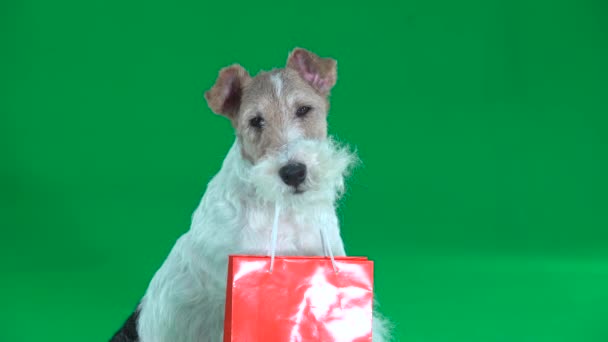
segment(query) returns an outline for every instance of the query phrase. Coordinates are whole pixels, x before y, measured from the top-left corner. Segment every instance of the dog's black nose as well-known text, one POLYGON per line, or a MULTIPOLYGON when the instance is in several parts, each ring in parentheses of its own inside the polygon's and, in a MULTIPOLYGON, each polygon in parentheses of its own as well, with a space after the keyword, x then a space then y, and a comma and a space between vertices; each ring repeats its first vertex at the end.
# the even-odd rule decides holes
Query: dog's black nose
POLYGON ((290 163, 280 168, 279 174, 284 183, 291 186, 296 187, 301 184, 305 180, 306 176, 306 165, 301 163, 290 163))

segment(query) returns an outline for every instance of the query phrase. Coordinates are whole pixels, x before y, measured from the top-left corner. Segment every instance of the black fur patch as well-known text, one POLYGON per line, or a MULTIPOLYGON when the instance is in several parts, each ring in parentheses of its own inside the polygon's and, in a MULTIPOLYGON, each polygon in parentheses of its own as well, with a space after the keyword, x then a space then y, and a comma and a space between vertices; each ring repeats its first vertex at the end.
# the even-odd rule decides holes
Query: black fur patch
POLYGON ((126 321, 120 330, 116 332, 116 333, 109 342, 138 342, 139 340, 137 330, 137 324, 139 313, 139 308, 137 308, 126 321))

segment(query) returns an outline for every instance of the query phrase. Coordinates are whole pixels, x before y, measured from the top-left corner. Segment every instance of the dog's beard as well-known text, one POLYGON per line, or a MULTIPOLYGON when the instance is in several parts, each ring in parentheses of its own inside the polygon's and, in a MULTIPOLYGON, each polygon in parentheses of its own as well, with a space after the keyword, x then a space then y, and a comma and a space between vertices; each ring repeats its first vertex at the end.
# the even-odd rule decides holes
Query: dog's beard
POLYGON ((259 200, 267 202, 278 202, 284 205, 297 204, 332 203, 343 194, 345 189, 344 180, 352 166, 357 159, 355 153, 351 152, 346 146, 342 146, 331 139, 317 140, 300 139, 289 143, 275 153, 266 156, 253 165, 248 174, 248 180, 254 187, 256 196, 259 200), (279 169, 289 162, 299 162, 305 164, 307 168, 306 180, 296 188, 286 185, 279 176, 279 169))

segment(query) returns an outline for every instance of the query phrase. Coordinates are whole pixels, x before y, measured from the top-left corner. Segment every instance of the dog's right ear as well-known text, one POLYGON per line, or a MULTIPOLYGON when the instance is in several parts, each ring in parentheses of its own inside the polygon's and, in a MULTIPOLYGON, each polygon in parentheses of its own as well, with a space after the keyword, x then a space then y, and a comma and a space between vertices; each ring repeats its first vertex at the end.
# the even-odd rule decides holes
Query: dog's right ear
POLYGON ((231 119, 235 118, 238 112, 241 103, 244 85, 249 82, 251 78, 247 71, 241 65, 236 64, 220 69, 219 75, 214 85, 210 90, 206 91, 204 96, 207 101, 208 105, 213 112, 217 114, 223 115, 231 119))

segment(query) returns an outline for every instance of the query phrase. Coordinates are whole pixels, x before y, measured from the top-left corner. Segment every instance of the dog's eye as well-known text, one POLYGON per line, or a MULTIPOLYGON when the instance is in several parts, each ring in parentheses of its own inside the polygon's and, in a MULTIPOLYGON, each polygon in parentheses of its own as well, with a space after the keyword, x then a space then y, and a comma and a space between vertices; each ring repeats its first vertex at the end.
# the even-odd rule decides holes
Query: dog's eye
POLYGON ((309 106, 301 106, 297 109, 296 114, 296 116, 299 117, 304 117, 312 108, 309 106))
POLYGON ((260 116, 259 115, 254 117, 249 120, 249 125, 252 127, 259 129, 263 128, 265 124, 265 120, 260 116))

